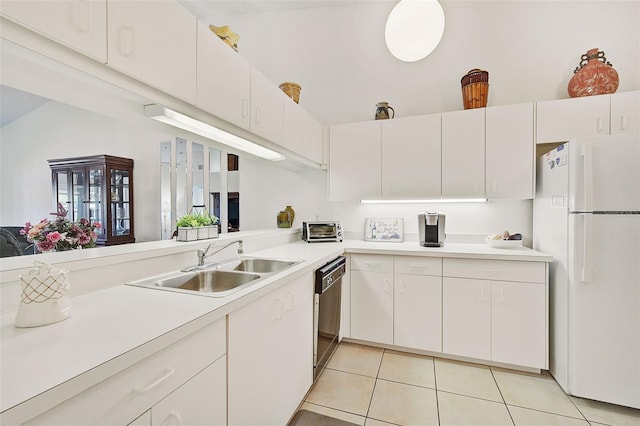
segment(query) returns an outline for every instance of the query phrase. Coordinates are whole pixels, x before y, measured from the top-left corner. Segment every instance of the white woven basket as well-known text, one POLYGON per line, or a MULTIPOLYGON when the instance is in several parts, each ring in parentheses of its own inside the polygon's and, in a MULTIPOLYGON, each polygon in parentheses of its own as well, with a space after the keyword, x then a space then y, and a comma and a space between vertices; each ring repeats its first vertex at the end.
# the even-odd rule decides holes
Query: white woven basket
POLYGON ((15 322, 15 327, 32 327, 50 324, 64 320, 71 315, 71 305, 68 295, 69 288, 68 271, 62 269, 54 268, 47 264, 35 260, 34 267, 28 273, 19 276, 22 287, 21 298, 15 322))

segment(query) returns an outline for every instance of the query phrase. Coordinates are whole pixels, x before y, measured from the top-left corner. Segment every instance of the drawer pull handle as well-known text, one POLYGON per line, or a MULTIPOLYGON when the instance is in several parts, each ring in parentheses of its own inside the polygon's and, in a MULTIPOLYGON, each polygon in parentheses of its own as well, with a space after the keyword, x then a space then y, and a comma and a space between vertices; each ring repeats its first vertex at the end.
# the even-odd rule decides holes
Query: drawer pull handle
POLYGON ((171 377, 175 372, 175 370, 171 368, 166 368, 163 374, 157 379, 145 387, 143 388, 134 388, 133 392, 137 394, 142 394, 147 392, 156 387, 171 377))
POLYGON ((288 291, 285 295, 284 299, 285 305, 285 312, 288 311, 292 311, 294 308, 294 295, 292 292, 288 291))

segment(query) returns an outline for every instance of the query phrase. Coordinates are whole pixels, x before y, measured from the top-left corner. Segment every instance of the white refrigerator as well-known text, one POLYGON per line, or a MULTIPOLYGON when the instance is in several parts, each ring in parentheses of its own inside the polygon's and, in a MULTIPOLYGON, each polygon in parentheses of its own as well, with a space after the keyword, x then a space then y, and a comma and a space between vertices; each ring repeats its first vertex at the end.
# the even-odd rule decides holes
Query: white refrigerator
POLYGON ((640 409, 640 135, 616 135, 568 142, 538 158, 536 196, 534 200, 533 248, 554 256, 554 261, 550 266, 550 372, 568 394, 640 409))

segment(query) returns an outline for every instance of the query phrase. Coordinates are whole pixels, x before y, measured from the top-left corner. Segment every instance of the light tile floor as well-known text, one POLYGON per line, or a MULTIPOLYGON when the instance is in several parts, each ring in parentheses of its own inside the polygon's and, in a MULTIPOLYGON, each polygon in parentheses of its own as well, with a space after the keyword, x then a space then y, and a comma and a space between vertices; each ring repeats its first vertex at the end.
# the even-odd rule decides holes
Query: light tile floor
POLYGON ((535 426, 640 425, 640 411, 628 408, 567 396, 548 373, 533 374, 487 366, 403 353, 349 343, 341 343, 327 367, 307 396, 301 408, 366 426, 410 425, 473 426, 490 425, 535 426))

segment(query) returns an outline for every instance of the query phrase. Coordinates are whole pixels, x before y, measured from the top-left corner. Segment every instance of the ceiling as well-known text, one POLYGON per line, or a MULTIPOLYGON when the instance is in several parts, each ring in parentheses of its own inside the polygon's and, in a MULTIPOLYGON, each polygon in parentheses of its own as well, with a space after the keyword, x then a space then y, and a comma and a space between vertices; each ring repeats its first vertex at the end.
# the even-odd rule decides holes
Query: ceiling
POLYGON ((179 2, 199 18, 214 16, 236 15, 243 14, 288 10, 295 10, 311 8, 339 6, 349 2, 356 2, 360 0, 279 0, 275 1, 269 0, 233 0, 229 1, 219 0, 179 0, 179 2))

